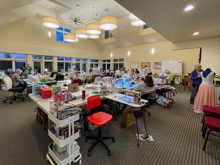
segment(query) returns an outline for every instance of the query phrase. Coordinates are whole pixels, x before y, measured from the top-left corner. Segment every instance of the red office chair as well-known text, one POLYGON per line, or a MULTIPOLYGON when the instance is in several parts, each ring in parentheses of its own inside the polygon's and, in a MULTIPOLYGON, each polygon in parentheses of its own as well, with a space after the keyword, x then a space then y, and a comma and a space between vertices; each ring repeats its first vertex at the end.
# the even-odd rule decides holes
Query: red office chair
POLYGON ((80 79, 76 79, 72 82, 74 83, 78 83, 80 87, 81 84, 82 86, 82 81, 80 79))
POLYGON ((208 139, 208 138, 210 134, 215 136, 220 137, 220 136, 210 133, 210 132, 214 131, 216 132, 220 132, 220 118, 210 117, 211 116, 206 116, 204 120, 205 124, 205 126, 203 132, 203 136, 204 138, 207 130, 208 129, 209 129, 208 134, 207 134, 203 148, 204 152, 206 147, 206 146, 208 139))
MULTIPOLYGON (((112 120, 112 115, 102 112, 98 112, 93 114, 88 117, 88 121, 89 121, 95 125, 98 126, 98 137, 96 137, 86 136, 85 141, 89 140, 87 139, 92 139, 96 140, 89 149, 88 152, 88 156, 91 156, 91 152, 96 145, 100 142, 108 152, 107 155, 110 156, 111 156, 111 153, 109 149, 105 144, 103 141, 104 140, 108 139, 112 139, 112 142, 116 142, 115 141, 114 137, 102 137, 101 126, 105 125, 106 124, 112 120)), ((101 104, 101 100, 99 95, 95 95, 87 98, 87 109, 92 109, 100 105, 101 104)))

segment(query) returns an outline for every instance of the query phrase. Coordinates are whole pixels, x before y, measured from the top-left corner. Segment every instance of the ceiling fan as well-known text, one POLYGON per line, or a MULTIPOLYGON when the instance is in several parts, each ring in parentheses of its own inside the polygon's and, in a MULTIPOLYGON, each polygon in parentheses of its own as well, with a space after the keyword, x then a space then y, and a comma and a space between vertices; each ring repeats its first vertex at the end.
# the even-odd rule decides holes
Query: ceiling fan
POLYGON ((69 23, 73 23, 73 22, 77 25, 81 25, 83 23, 81 22, 79 17, 75 17, 74 19, 74 17, 70 17, 69 19, 69 23))

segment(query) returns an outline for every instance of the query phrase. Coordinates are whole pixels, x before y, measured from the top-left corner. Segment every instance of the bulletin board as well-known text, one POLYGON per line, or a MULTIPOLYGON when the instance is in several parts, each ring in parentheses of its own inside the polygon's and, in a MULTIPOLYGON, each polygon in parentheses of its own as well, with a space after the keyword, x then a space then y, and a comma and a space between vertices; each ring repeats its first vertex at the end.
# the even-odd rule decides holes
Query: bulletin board
POLYGON ((142 62, 141 65, 141 69, 144 69, 146 65, 150 68, 150 62, 142 62))
POLYGON ((139 67, 139 63, 137 62, 134 62, 130 63, 130 68, 133 69, 138 69, 139 67))

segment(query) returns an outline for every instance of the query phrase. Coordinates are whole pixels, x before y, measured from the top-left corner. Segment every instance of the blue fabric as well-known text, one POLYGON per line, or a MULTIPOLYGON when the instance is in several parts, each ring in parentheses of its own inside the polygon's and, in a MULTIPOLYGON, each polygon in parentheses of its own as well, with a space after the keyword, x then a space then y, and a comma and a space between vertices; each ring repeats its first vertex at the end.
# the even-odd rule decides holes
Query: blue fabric
POLYGON ((102 75, 105 76, 104 72, 101 72, 102 75))
POLYGON ((201 78, 197 77, 199 75, 195 69, 193 72, 192 70, 190 77, 192 81, 192 84, 199 85, 201 84, 202 80, 201 78))
POLYGON ((166 84, 163 85, 170 85, 168 82, 168 81, 165 76, 161 76, 159 77, 163 80, 162 81, 165 79, 166 80, 166 84))
POLYGON ((203 72, 203 77, 206 78, 211 71, 211 70, 212 69, 208 68, 204 71, 203 72))

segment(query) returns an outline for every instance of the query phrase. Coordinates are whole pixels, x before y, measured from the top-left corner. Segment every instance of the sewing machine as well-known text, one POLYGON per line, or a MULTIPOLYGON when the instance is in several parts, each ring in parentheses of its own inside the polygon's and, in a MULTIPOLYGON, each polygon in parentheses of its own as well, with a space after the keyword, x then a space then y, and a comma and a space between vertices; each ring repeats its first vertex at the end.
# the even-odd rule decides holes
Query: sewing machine
POLYGON ((129 90, 125 90, 124 92, 125 96, 125 100, 129 102, 130 101, 132 103, 141 104, 141 100, 140 102, 141 97, 141 93, 136 91, 129 90), (127 95, 132 95, 133 96, 133 100, 132 102, 131 98, 127 98, 127 95))

